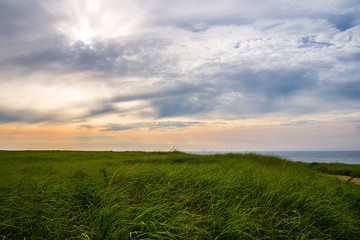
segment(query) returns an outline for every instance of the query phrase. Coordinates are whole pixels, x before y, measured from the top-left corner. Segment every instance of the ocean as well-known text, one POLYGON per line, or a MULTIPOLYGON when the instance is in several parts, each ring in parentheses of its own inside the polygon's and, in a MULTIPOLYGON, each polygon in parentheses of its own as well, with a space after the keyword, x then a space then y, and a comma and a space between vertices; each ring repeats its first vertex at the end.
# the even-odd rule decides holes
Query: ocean
MULTIPOLYGON (((360 164, 360 151, 256 151, 255 153, 266 155, 272 155, 277 156, 288 159, 292 161, 311 162, 323 162, 327 163, 336 162, 350 164, 360 164)), ((191 153, 204 154, 230 153, 226 151, 218 151, 210 152, 206 151, 204 152, 198 151, 191 153)), ((249 153, 242 151, 230 151, 236 153, 249 153)))

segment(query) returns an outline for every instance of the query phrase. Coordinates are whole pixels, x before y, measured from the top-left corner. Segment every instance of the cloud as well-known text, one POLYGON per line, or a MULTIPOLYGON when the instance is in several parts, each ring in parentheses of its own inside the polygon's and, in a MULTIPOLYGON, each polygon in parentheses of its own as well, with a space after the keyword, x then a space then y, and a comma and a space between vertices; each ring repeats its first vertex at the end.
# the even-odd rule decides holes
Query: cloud
POLYGON ((109 140, 115 138, 112 136, 78 136, 76 137, 68 138, 68 140, 84 141, 88 141, 105 140, 109 140))
POLYGON ((341 31, 345 31, 359 24, 359 17, 357 13, 352 11, 347 13, 335 15, 329 17, 329 21, 338 29, 341 31))
POLYGON ((315 121, 314 120, 310 120, 308 121, 304 120, 302 121, 290 121, 292 122, 282 124, 282 125, 287 126, 299 126, 311 124, 315 123, 315 121))
MULTIPOLYGON (((0 26, 2 37, 0 48, 3 54, 0 59, 0 114, 2 122, 22 121, 30 123, 44 121, 69 121, 73 119, 101 117, 114 114, 119 117, 134 116, 134 122, 139 122, 143 116, 153 119, 162 119, 176 117, 190 117, 204 119, 232 119, 266 115, 272 113, 285 112, 289 115, 331 111, 346 108, 349 112, 358 110, 358 77, 360 18, 357 13, 360 7, 356 1, 303 1, 299 2, 279 1, 207 1, 203 0, 162 2, 124 1, 95 2, 91 5, 85 1, 49 1, 42 3, 35 1, 4 1, 0 3, 0 26), (88 24, 92 31, 84 34, 84 23, 88 24), (142 102, 133 105, 128 102, 142 102), (317 101, 311 104, 309 99, 317 101)), ((117 125, 119 130, 156 127, 156 125, 117 125)))
POLYGON ((307 47, 317 47, 315 48, 329 47, 333 45, 333 44, 326 42, 318 42, 316 41, 314 36, 310 36, 306 37, 302 37, 299 46, 300 48, 307 47))
POLYGON ((160 129, 164 129, 183 128, 193 126, 200 126, 204 124, 205 123, 199 122, 176 122, 167 121, 163 122, 150 122, 130 124, 120 125, 111 125, 107 128, 99 131, 122 131, 134 129, 147 128, 150 130, 157 129, 162 128, 160 129))
POLYGON ((19 116, 16 116, 16 114, 11 114, 10 112, 2 111, 4 110, 0 111, 0 123, 15 122, 20 121, 18 120, 23 119, 19 116))
POLYGON ((331 96, 339 97, 344 99, 351 100, 360 100, 360 78, 358 81, 354 81, 343 83, 334 83, 329 86, 330 90, 329 88, 328 94, 331 96))
MULTIPOLYGON (((32 39, 36 36, 44 36, 50 28, 51 26, 43 23, 50 23, 51 19, 49 15, 41 9, 41 5, 38 1, 34 0, 22 1, 9 1, 5 0, 0 2, 0 34, 4 37, 13 37, 17 38, 26 35, 30 36, 30 39, 32 39)), ((25 39, 21 39, 22 41, 25 39)))
POLYGON ((267 0, 243 0, 239 1, 227 0, 220 2, 213 0, 189 0, 185 1, 160 1, 150 5, 150 10, 156 14, 152 15, 156 22, 163 23, 170 23, 179 26, 184 26, 189 29, 193 28, 196 32, 197 28, 193 26, 200 22, 210 25, 229 25, 234 24, 239 25, 250 24, 260 19, 266 20, 271 19, 283 20, 284 19, 309 18, 317 18, 321 17, 329 20, 343 30, 349 26, 348 22, 359 18, 357 13, 359 8, 358 4, 356 0, 346 1, 327 1, 323 0, 309 1, 289 1, 267 0))
POLYGON ((85 128, 90 130, 95 128, 95 127, 91 125, 86 125, 85 124, 77 126, 80 128, 85 128))
MULTIPOLYGON (((317 88, 317 81, 312 72, 309 72, 305 69, 297 69, 293 70, 283 69, 284 70, 252 72, 241 72, 234 74, 220 74, 214 77, 214 81, 204 82, 205 86, 195 84, 187 86, 193 91, 184 91, 176 96, 170 94, 162 98, 156 99, 151 99, 150 103, 154 108, 158 118, 182 116, 205 116, 210 113, 223 112, 225 111, 238 116, 244 117, 252 115, 256 113, 260 114, 279 111, 284 109, 284 106, 280 104, 279 100, 290 98, 294 95, 312 91, 317 88)), ((287 108, 293 108, 290 104, 287 108)), ((178 87, 181 88, 181 82, 178 87)))
POLYGON ((35 111, 29 110, 20 110, 16 111, 7 109, 3 109, 2 111, 0 108, 0 123, 19 122, 36 123, 56 119, 54 118, 58 117, 51 114, 45 114, 39 113, 35 111))
POLYGON ((231 89, 240 91, 244 94, 248 94, 251 96, 263 95, 270 99, 277 98, 285 97, 300 91, 312 90, 317 85, 316 82, 317 81, 313 71, 308 69, 285 69, 278 69, 274 71, 267 70, 263 71, 251 72, 247 72, 241 73, 231 76, 230 87, 231 89))

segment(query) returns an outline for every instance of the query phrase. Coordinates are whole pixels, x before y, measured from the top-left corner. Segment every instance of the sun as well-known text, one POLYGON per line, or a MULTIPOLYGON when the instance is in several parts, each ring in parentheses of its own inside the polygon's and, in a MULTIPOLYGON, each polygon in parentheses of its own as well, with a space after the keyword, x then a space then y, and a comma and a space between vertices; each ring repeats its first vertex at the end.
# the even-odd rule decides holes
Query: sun
POLYGON ((94 41, 94 37, 95 37, 87 20, 85 20, 80 26, 79 28, 74 31, 74 35, 75 41, 80 41, 86 46, 92 46, 94 41))
POLYGON ((146 13, 143 7, 135 1, 127 0, 90 0, 75 0, 71 1, 65 0, 59 0, 55 1, 41 1, 42 7, 48 11, 49 15, 54 17, 57 21, 54 22, 54 30, 67 38, 71 46, 75 44, 80 45, 84 48, 91 48, 95 49, 96 43, 102 42, 113 41, 126 40, 144 31, 142 27, 146 20, 146 13))

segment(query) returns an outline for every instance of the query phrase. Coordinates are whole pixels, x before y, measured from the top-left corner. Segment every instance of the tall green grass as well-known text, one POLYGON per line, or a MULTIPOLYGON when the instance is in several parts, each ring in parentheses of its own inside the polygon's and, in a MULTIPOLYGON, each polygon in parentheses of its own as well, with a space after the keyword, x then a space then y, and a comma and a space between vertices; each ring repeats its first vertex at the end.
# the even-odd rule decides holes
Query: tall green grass
POLYGON ((251 154, 196 155, 177 152, 84 152, 38 151, 10 152, 0 151, 0 193, 0 238, 5 239, 360 239, 360 186, 333 178, 313 170, 306 164, 292 162, 272 156, 263 156, 251 154))
POLYGON ((319 171, 323 173, 338 175, 342 175, 354 177, 360 177, 360 165, 353 164, 335 163, 308 163, 308 166, 313 169, 319 171))

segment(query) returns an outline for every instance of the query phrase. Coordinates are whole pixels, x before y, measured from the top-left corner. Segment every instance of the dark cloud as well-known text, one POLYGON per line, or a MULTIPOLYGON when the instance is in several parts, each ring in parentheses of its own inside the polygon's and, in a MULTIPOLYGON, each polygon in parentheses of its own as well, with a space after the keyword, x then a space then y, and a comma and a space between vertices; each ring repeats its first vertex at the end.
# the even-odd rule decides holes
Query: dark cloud
POLYGON ((341 98, 349 100, 356 100, 356 101, 360 100, 360 80, 356 81, 354 81, 343 83, 336 83, 328 84, 328 86, 326 86, 327 91, 326 92, 328 95, 337 98, 341 98))
POLYGON ((81 128, 85 128, 90 130, 96 128, 94 126, 90 125, 80 125, 77 127, 81 128))
POLYGON ((296 92, 301 91, 314 89, 317 85, 316 72, 312 71, 308 69, 296 69, 292 70, 286 69, 279 69, 275 70, 271 70, 251 72, 242 72, 229 76, 230 79, 230 83, 229 87, 233 90, 235 90, 247 95, 252 96, 260 95, 264 96, 268 99, 280 98, 281 97, 288 96, 296 92))
POLYGON ((21 66, 29 72, 42 70, 43 71, 61 71, 61 73, 71 72, 92 71, 97 72, 107 77, 116 76, 126 76, 147 77, 164 75, 169 68, 175 64, 176 58, 169 59, 162 55, 161 49, 166 45, 163 40, 154 39, 121 43, 113 41, 105 41, 103 42, 94 40, 89 44, 78 41, 69 46, 67 37, 58 36, 39 43, 33 43, 35 46, 31 52, 19 57, 6 59, 6 67, 10 64, 17 66, 21 66), (41 47, 37 46, 41 43, 41 47))
POLYGON ((194 115, 200 113, 206 113, 214 109, 214 105, 209 104, 211 99, 207 93, 203 93, 201 94, 188 94, 183 96, 175 97, 171 97, 171 98, 152 101, 152 105, 157 113, 157 118, 171 117, 182 116, 189 116, 194 115))
POLYGON ((279 69, 275 71, 243 72, 232 74, 218 74, 207 81, 202 81, 201 84, 187 84, 183 86, 178 82, 178 90, 176 95, 171 93, 168 89, 163 89, 164 92, 155 94, 150 98, 152 107, 156 110, 157 116, 159 118, 181 116, 191 116, 205 114, 215 111, 227 111, 240 116, 249 113, 267 113, 280 111, 286 108, 291 109, 292 105, 284 106, 284 100, 298 94, 314 91, 318 85, 315 72, 304 69, 287 70, 289 69, 279 69), (231 97, 237 93, 243 97, 240 99, 231 97), (222 103, 218 98, 229 99, 222 103), (281 99, 281 106, 276 99, 281 99), (161 98, 155 98, 160 95, 164 96, 161 98))
POLYGON ((141 123, 129 124, 119 125, 113 124, 115 125, 111 125, 107 128, 99 131, 122 131, 134 129, 147 128, 150 130, 162 128, 168 129, 177 128, 183 128, 191 126, 200 126, 204 124, 205 123, 199 122, 177 122, 168 121, 164 122, 151 122, 141 123))
POLYGON ((35 111, 29 110, 7 110, 3 109, 2 111, 0 108, 0 123, 16 122, 37 123, 45 121, 52 120, 57 117, 53 116, 55 115, 47 114, 42 114, 35 111))
POLYGON ((113 112, 116 112, 116 108, 112 105, 113 104, 107 101, 105 101, 101 103, 97 103, 100 105, 96 107, 90 107, 90 110, 88 114, 87 113, 87 117, 100 115, 113 112))
POLYGON ((344 14, 334 15, 329 17, 329 21, 338 29, 341 31, 345 31, 353 27, 357 24, 356 21, 360 19, 359 14, 357 13, 346 13, 344 14))
POLYGON ((48 30, 49 25, 49 21, 51 21, 51 17, 44 11, 38 1, 29 0, 27 1, 0 1, 0 33, 4 41, 8 36, 16 37, 30 35, 31 36, 38 34, 42 35, 43 32, 48 30))
POLYGON ((0 123, 15 122, 22 120, 21 117, 16 115, 17 114, 7 112, 5 111, 0 111, 0 123))
POLYGON ((51 39, 44 44, 40 48, 36 45, 31 52, 23 56, 17 57, 11 60, 15 65, 24 67, 30 71, 37 71, 41 70, 46 71, 54 71, 51 66, 55 64, 63 71, 68 72, 92 70, 108 71, 112 71, 114 67, 114 52, 118 52, 117 49, 112 49, 110 57, 106 55, 106 51, 109 51, 102 43, 97 43, 90 47, 80 42, 76 42, 72 45, 69 45, 65 37, 60 37, 51 39))
POLYGON ((13 58, 9 57, 6 61, 7 61, 7 65, 11 64, 17 66, 21 66, 27 69, 29 72, 42 70, 45 71, 53 71, 52 64, 60 64, 64 65, 65 63, 69 62, 72 57, 72 52, 66 49, 65 38, 58 38, 54 37, 45 41, 37 41, 33 43, 32 42, 33 46, 28 46, 31 48, 31 52, 18 57, 13 58))

